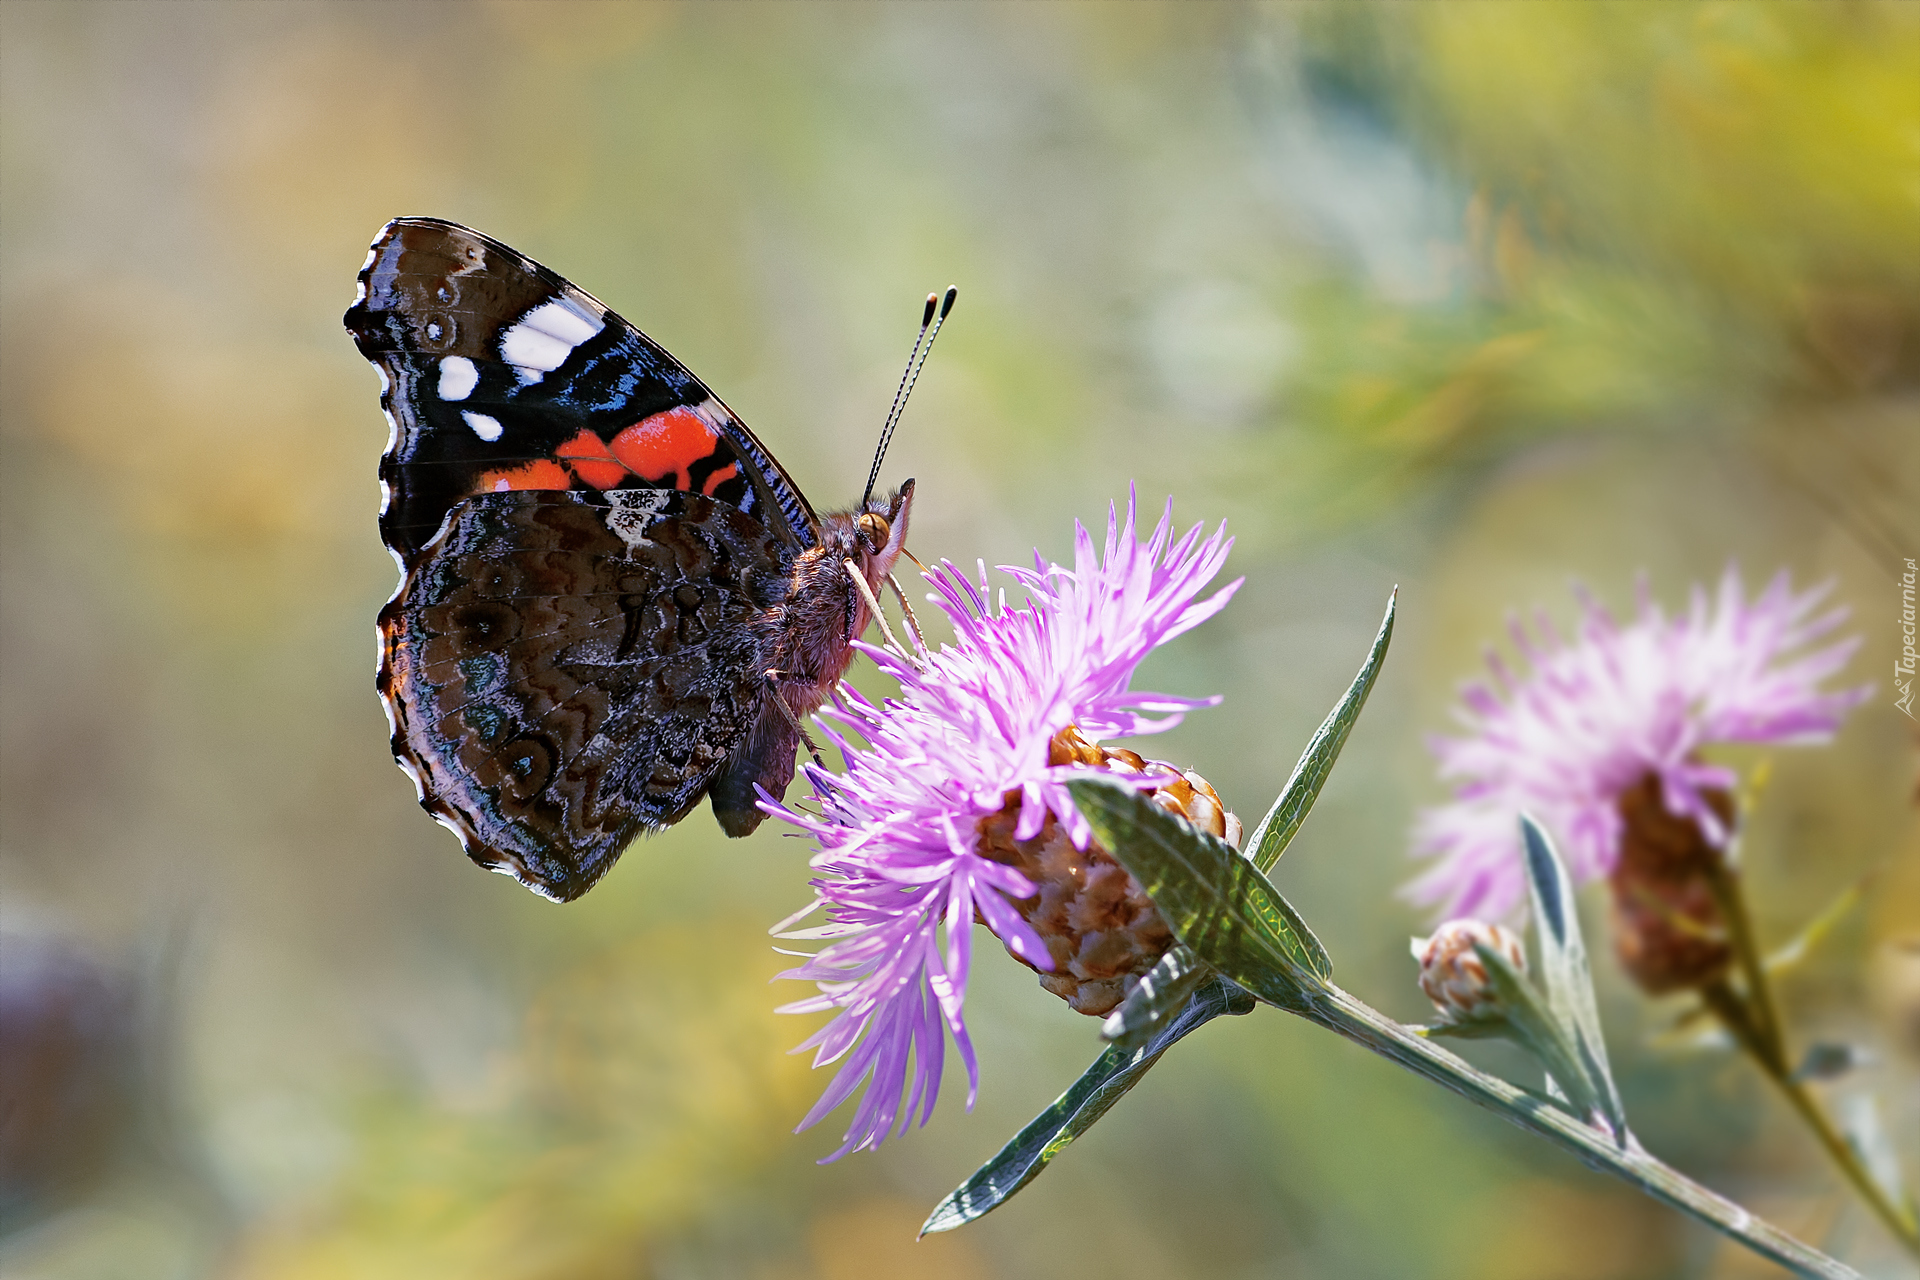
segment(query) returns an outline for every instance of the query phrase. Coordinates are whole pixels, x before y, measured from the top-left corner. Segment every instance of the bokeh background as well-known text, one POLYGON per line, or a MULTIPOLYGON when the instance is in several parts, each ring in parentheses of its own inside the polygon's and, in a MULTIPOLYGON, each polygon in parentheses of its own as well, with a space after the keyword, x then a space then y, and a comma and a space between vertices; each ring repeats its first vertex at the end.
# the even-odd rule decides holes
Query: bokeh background
MULTIPOLYGON (((1188 521, 1229 519, 1246 585, 1227 614, 1153 660, 1148 686, 1227 698, 1158 744, 1256 818, 1359 661, 1392 585, 1404 592, 1393 656, 1327 793, 1275 877, 1326 940, 1346 986, 1399 1017, 1420 1018, 1405 938, 1426 923, 1397 899, 1412 811, 1443 796, 1422 745, 1515 606, 1572 617, 1571 580, 1626 608, 1638 573, 1669 603, 1726 566, 1833 582, 1865 643, 1847 678, 1880 686, 1830 749, 1777 752, 1746 848, 1765 931, 1777 941, 1869 867, 1873 892, 1786 988, 1801 1030, 1868 1045, 1871 1064, 1828 1089, 1838 1107, 1877 1097, 1886 1131, 1920 1171, 1920 868, 1913 723, 1890 705, 1901 567, 1920 546, 1920 14, 1913 3, 987 4, 8 4, 0 7, 0 573, 4 573, 4 1014, 13 1037, 0 1268, 12 1277, 477 1278, 1469 1277, 1547 1280, 1772 1274, 1729 1244, 1356 1049, 1270 1011, 1208 1027, 1007 1208, 954 1235, 913 1242, 924 1213, 1095 1056, 1095 1030, 984 949, 970 1004, 984 1083, 971 1115, 953 1089, 929 1129, 825 1168, 838 1128, 789 1133, 826 1078, 784 1052, 811 1028, 780 1016, 768 926, 805 902, 805 848, 774 833, 728 843, 704 812, 634 850, 590 897, 563 910, 468 865, 392 764, 373 680, 373 618, 396 576, 376 534, 377 382, 339 327, 367 242, 389 216, 424 212, 471 223, 569 275, 661 340, 742 412, 820 505, 853 499, 926 290, 957 283, 962 299, 887 464, 919 478, 914 549, 968 563, 1055 554, 1131 482, 1188 521)), ((1602 955, 1603 1006, 1635 1126, 1656 1153, 1878 1276, 1907 1275, 1755 1074, 1724 1052, 1682 1046, 1602 955)))

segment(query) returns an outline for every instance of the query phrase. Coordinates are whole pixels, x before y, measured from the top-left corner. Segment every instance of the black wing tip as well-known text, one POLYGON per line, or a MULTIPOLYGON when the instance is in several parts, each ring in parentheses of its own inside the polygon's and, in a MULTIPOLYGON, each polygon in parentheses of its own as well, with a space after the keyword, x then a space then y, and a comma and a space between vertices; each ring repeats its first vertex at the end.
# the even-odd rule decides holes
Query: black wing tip
POLYGON ((482 235, 469 226, 453 220, 427 215, 400 215, 389 219, 376 237, 375 244, 395 233, 395 228, 416 227, 458 231, 467 234, 482 235))
POLYGON ((360 277, 363 282, 374 267, 382 250, 405 230, 428 230, 468 238, 492 251, 497 251, 517 260, 525 257, 501 242, 470 226, 450 219, 424 215, 405 215, 391 218, 381 227, 370 243, 368 257, 361 270, 360 277))

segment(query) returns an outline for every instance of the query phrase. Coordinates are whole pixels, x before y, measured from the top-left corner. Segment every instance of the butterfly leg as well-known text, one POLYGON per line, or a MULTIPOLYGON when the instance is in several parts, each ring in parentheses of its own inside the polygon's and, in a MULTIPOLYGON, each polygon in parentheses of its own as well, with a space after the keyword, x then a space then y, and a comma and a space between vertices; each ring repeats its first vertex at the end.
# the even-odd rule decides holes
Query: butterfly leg
POLYGON ((814 763, 824 771, 827 767, 817 746, 779 692, 779 685, 784 680, 791 682, 815 683, 812 678, 800 674, 770 669, 763 674, 771 700, 780 710, 807 749, 814 763))

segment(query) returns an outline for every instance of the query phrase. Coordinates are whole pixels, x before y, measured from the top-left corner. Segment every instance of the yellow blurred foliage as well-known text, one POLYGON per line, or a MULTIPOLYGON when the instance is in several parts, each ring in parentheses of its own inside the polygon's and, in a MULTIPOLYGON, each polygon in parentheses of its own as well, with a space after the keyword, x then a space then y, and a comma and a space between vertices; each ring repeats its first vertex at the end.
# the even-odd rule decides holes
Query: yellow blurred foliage
POLYGON ((773 1016, 765 979, 771 970, 764 927, 721 919, 647 932, 551 976, 534 998, 519 1051, 499 1068, 497 1093, 478 1108, 455 1108, 397 1097, 371 1102, 361 1130, 365 1144, 333 1197, 260 1234, 230 1274, 250 1280, 395 1280, 485 1276, 490 1280, 584 1280, 630 1276, 651 1244, 724 1201, 726 1188, 793 1142, 788 1131, 822 1082, 790 1048, 805 1034, 804 1021, 773 1016))

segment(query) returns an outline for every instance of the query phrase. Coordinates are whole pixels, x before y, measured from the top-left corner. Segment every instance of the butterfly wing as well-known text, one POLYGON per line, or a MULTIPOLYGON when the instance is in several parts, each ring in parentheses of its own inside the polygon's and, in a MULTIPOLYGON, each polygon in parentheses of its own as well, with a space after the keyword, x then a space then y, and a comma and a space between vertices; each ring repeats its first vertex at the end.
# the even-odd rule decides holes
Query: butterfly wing
POLYGON ((750 516, 701 494, 644 490, 601 493, 532 490, 478 494, 454 508, 441 533, 421 549, 399 595, 382 611, 382 691, 391 712, 395 755, 415 777, 425 809, 458 834, 470 858, 563 902, 586 892, 636 834, 675 823, 699 801, 761 714, 774 640, 764 623, 782 600, 791 550, 750 516))
POLYGON ((400 589, 382 612, 380 689, 392 723, 395 758, 417 783, 423 807, 458 834, 470 857, 563 901, 584 893, 637 833, 671 825, 714 787, 716 814, 730 834, 744 834, 761 819, 746 783, 793 757, 782 716, 770 731, 766 678, 792 560, 819 540, 820 522, 793 482, 738 417, 666 351, 581 289, 497 241, 448 221, 407 217, 388 224, 373 243, 345 326, 381 376, 391 435, 382 463, 381 535, 404 572, 400 589))
POLYGON ((432 218, 401 218, 382 229, 359 276, 360 292, 344 321, 360 350, 379 369, 392 435, 380 468, 385 494, 381 518, 382 537, 404 568, 437 531, 454 504, 475 493, 513 489, 679 489, 719 499, 748 514, 793 548, 814 544, 818 520, 798 488, 735 414, 661 347, 590 295, 534 261, 471 229, 432 218))

